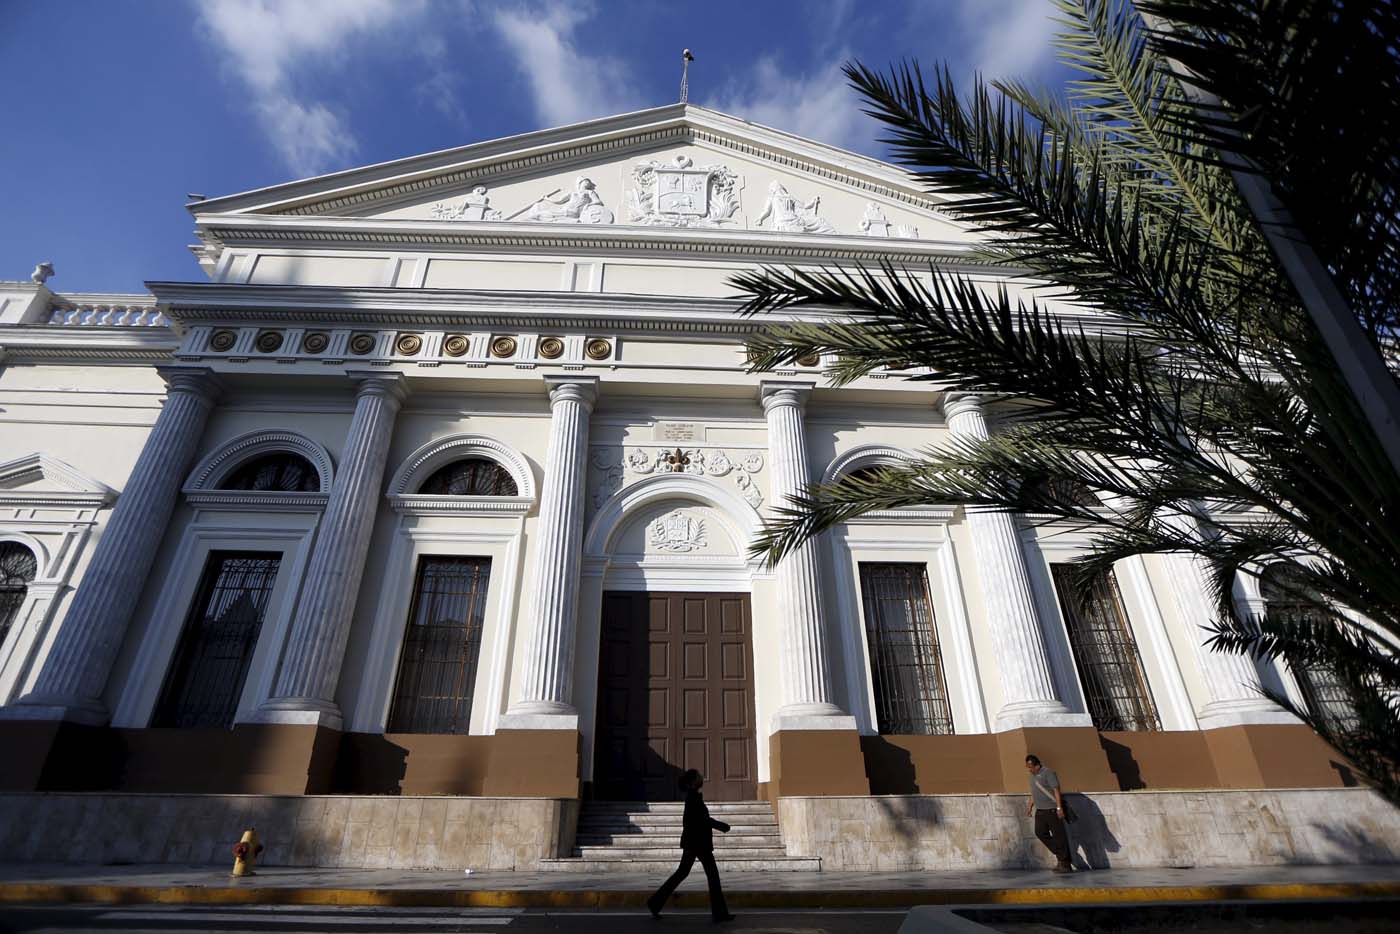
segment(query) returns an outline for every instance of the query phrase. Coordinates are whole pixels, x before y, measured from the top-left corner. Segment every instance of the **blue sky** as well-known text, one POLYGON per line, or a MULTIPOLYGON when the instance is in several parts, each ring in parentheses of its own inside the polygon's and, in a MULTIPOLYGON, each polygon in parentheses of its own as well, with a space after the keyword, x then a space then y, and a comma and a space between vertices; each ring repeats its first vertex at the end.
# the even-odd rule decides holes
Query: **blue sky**
POLYGON ((876 65, 911 56, 927 64, 947 59, 959 75, 979 71, 1035 78, 1053 74, 1049 0, 499 0, 0 0, 0 110, 8 123, 0 141, 0 279, 24 279, 40 259, 56 263, 55 291, 139 291, 147 279, 204 279, 185 246, 193 240, 185 193, 225 194, 311 175, 674 101, 678 91, 680 50, 694 49, 690 100, 789 131, 879 156, 871 121, 861 115, 838 70, 841 62, 855 57, 876 65))

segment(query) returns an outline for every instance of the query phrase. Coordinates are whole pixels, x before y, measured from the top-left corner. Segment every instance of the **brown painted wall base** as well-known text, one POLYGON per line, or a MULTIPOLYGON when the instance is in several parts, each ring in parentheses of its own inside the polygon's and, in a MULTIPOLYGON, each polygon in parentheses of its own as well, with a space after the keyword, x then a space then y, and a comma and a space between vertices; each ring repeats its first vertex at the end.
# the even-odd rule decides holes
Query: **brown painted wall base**
POLYGON ((577 730, 498 730, 492 738, 488 771, 480 793, 487 796, 579 798, 581 793, 580 776, 581 736, 577 730))
POLYGON ((1203 735, 1219 778, 1219 788, 1245 788, 1341 787, 1358 784, 1351 771, 1342 758, 1305 725, 1270 724, 1228 727, 1205 731, 1203 735))
POLYGON ((439 794, 469 796, 481 796, 488 771, 493 737, 476 735, 391 734, 348 733, 343 736, 338 760, 334 791, 359 794, 397 794, 412 795, 439 794))
POLYGON ((770 779, 767 790, 771 800, 781 796, 868 795, 870 791, 859 734, 853 730, 786 730, 770 735, 770 779))
POLYGON ((51 790, 68 791, 104 790, 114 787, 120 776, 121 751, 118 740, 108 728, 50 721, 0 720, 0 790, 13 791, 51 790))
POLYGON ((1034 754, 1057 772, 1064 787, 1085 792, 1119 790, 1118 780, 1110 768, 1097 731, 1089 727, 1039 727, 1014 730, 996 734, 1001 767, 1002 791, 1025 793, 1029 781, 1025 763, 1026 754, 1034 754))
POLYGON ((1210 752, 1205 733, 1196 731, 1136 732, 1123 731, 1101 733, 1101 741, 1111 768, 1117 777, 1119 789, 1125 791, 1212 788, 1222 787, 1210 752))
POLYGON ((302 725, 240 724, 231 730, 158 728, 113 730, 124 746, 123 777, 117 787, 126 791, 268 794, 321 794, 330 791, 341 734, 325 727, 302 725))

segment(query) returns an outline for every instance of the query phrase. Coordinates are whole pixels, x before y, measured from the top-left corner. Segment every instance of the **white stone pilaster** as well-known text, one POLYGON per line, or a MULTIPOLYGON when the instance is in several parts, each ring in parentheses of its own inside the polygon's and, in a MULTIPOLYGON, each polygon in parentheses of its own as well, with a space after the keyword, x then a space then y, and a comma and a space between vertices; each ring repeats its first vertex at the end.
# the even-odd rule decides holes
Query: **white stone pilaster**
MULTIPOLYGON (((1085 714, 1070 713, 1056 694, 1052 671, 1016 520, 1011 514, 986 510, 966 510, 985 609, 997 655, 996 664, 1002 682, 1004 705, 996 715, 994 729, 998 732, 1030 726, 1091 726, 1093 721, 1085 714)), ((952 436, 967 440, 984 440, 989 437, 981 397, 975 394, 949 393, 944 401, 944 412, 952 436)))
POLYGON ((0 718, 60 720, 91 724, 104 724, 110 717, 101 696, 168 525, 182 485, 194 458, 219 385, 209 369, 170 368, 160 371, 168 386, 166 399, 96 547, 30 693, 0 711, 0 718))
MULTIPOLYGON (((1197 719, 1202 730, 1245 724, 1272 723, 1299 723, 1292 716, 1258 693, 1259 675, 1251 658, 1239 654, 1214 651, 1204 643, 1211 636, 1205 628, 1219 617, 1216 605, 1210 597, 1208 568, 1203 559, 1186 551, 1162 554, 1166 579, 1180 620, 1187 629, 1206 690, 1205 702, 1196 704, 1197 719)), ((1194 536, 1203 534, 1200 524, 1191 517, 1178 514, 1167 519, 1167 523, 1184 534, 1194 536)))
MULTIPOLYGON (((855 729, 855 721, 834 702, 824 622, 816 540, 810 538, 783 558, 774 569, 778 586, 782 704, 773 717, 772 729, 855 729)), ((804 408, 813 383, 764 382, 760 385, 760 398, 767 418, 772 503, 785 506, 811 483, 806 446, 804 408)))
POLYGON ((577 622, 590 416, 597 393, 597 379, 592 377, 546 377, 552 414, 544 480, 542 485, 529 619, 531 625, 520 695, 497 724, 502 729, 578 729, 578 715, 571 699, 577 622))
POLYGON ((255 713, 256 722, 317 725, 340 729, 343 716, 334 698, 379 504, 384 472, 396 415, 406 395, 402 377, 392 374, 373 374, 359 379, 353 416, 304 578, 298 610, 278 671, 272 697, 255 713))

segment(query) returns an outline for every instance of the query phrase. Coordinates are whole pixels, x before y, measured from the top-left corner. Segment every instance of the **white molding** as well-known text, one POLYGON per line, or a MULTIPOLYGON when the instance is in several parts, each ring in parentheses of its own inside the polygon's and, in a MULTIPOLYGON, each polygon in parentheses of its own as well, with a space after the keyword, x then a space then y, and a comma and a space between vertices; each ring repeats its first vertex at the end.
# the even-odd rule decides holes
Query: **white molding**
POLYGON ((406 458, 394 473, 388 485, 388 494, 406 505, 450 504, 453 500, 474 501, 469 506, 480 506, 482 501, 493 499, 503 504, 522 501, 528 506, 536 499, 536 488, 533 471, 528 460, 515 448, 487 435, 472 433, 460 433, 437 438, 421 446, 406 458), (418 486, 436 470, 448 464, 469 457, 480 457, 497 463, 510 474, 517 487, 517 497, 451 497, 423 496, 415 492, 418 486))
MULTIPOLYGON (((318 473, 319 493, 328 494, 332 487, 333 467, 331 456, 324 446, 300 433, 287 429, 259 429, 235 437, 204 457, 191 472, 183 490, 188 495, 193 492, 218 490, 219 484, 241 464, 259 455, 279 451, 295 453, 307 459, 318 473)), ((226 494, 241 494, 252 491, 219 491, 226 494)))
POLYGON ((322 512, 329 498, 329 493, 314 493, 273 491, 202 490, 185 492, 185 500, 191 506, 205 511, 272 512, 322 512))
MULTIPOLYGON (((756 509, 728 487, 711 478, 687 473, 650 474, 615 493, 597 509, 584 537, 583 558, 609 557, 612 540, 618 529, 639 510, 650 504, 671 500, 678 500, 713 507, 717 519, 725 526, 725 530, 743 555, 761 527, 762 521, 756 509)), ((756 568, 757 562, 746 562, 756 568)))
POLYGON ((280 552, 281 560, 234 718, 235 723, 250 722, 259 705, 270 697, 277 668, 289 636, 303 576, 319 522, 319 514, 273 512, 259 517, 260 523, 250 523, 251 516, 225 513, 200 514, 185 528, 173 563, 167 569, 131 668, 123 679, 123 689, 113 713, 112 726, 142 728, 148 726, 176 646, 186 622, 210 553, 219 550, 280 552))
POLYGON ((34 452, 0 464, 0 505, 90 507, 104 505, 115 498, 116 492, 111 488, 64 462, 41 452, 34 452), (50 480, 68 488, 68 491, 23 491, 14 487, 36 480, 50 480))
POLYGON ((492 734, 505 707, 517 597, 523 565, 523 516, 503 517, 493 528, 421 528, 410 524, 414 519, 403 515, 394 534, 384 566, 383 581, 373 612, 371 633, 359 684, 352 698, 353 708, 345 711, 349 730, 382 733, 386 726, 401 655, 419 559, 425 556, 481 556, 491 560, 484 628, 472 704, 470 734, 492 734))
POLYGON ((830 484, 835 482, 842 476, 854 470, 869 466, 905 466, 919 460, 914 453, 902 448, 884 444, 871 443, 857 445, 839 455, 830 462, 823 473, 821 480, 821 484, 830 484))
POLYGON ((447 515, 466 517, 503 516, 527 515, 535 501, 529 497, 447 496, 412 494, 390 494, 387 498, 392 509, 404 515, 424 516, 447 515))

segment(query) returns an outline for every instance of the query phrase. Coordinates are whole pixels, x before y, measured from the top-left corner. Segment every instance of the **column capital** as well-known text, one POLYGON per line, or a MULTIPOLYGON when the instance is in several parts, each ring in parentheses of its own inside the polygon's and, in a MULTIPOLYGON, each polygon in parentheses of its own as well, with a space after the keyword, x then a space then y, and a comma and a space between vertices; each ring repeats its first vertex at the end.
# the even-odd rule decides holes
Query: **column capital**
POLYGON ((392 401, 397 408, 406 400, 410 392, 405 378, 402 374, 366 371, 347 371, 347 375, 355 385, 355 395, 357 399, 365 396, 378 395, 392 401))
POLYGON ((550 401, 551 408, 563 401, 577 401, 591 411, 597 397, 599 379, 595 376, 566 376, 555 375, 544 377, 550 401))
POLYGON ((204 367, 158 366, 155 370, 167 385, 167 394, 182 393, 193 395, 210 404, 216 401, 223 391, 223 383, 211 368, 204 367))
POLYGON ((987 405, 995 399, 995 395, 983 393, 954 391, 945 393, 941 405, 945 418, 950 420, 958 415, 971 412, 983 414, 987 405))
POLYGON ((766 414, 772 408, 786 406, 804 408, 816 384, 809 381, 776 381, 764 380, 759 383, 759 398, 766 414))

